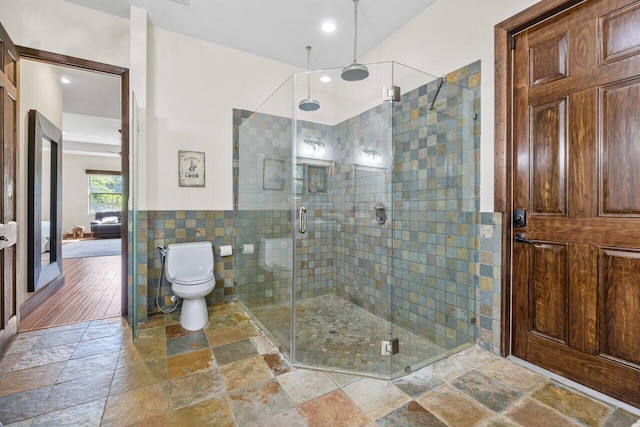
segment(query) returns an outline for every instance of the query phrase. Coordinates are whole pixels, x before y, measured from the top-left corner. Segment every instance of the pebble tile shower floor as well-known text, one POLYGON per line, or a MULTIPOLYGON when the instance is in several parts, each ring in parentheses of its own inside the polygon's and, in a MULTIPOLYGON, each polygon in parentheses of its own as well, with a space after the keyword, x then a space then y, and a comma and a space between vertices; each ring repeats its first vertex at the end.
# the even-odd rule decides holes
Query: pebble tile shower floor
POLYGON ((590 426, 625 427, 638 422, 638 416, 589 397, 505 359, 497 357, 475 346, 396 381, 377 380, 358 376, 291 368, 272 343, 264 337, 235 302, 210 307, 210 322, 203 331, 187 332, 179 326, 177 313, 150 318, 141 328, 138 339, 133 344, 129 327, 118 318, 81 323, 20 334, 0 360, 0 422, 7 426, 225 426, 590 426))
MULTIPOLYGON (((446 350, 430 341, 373 314, 333 294, 329 294, 296 301, 296 361, 303 365, 345 370, 377 376, 389 376, 393 360, 393 372, 403 372, 406 366, 411 367, 418 363, 436 360, 446 354, 446 350), (380 341, 391 337, 400 339, 400 353, 391 358, 381 355, 380 341)), ((288 350, 291 319, 290 303, 280 303, 249 308, 251 313, 272 335, 277 344, 288 350)))

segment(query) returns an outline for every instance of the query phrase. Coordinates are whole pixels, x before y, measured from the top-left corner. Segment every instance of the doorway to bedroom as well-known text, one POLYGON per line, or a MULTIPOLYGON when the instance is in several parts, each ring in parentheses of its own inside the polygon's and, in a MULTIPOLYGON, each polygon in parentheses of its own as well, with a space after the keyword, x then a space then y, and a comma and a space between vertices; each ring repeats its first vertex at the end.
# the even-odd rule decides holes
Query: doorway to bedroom
MULTIPOLYGON (((126 243, 126 226, 123 233, 123 212, 126 171, 122 155, 122 76, 91 71, 54 64, 49 61, 23 59, 21 65, 22 113, 32 109, 38 110, 59 127, 63 134, 62 153, 62 201, 62 248, 62 271, 65 277, 64 285, 46 298, 40 297, 38 292, 25 295, 21 309, 20 332, 97 320, 114 321, 123 314, 122 290, 123 264, 127 261, 122 249, 123 236, 126 243), (47 87, 47 96, 43 96, 41 84, 47 87)), ((48 256, 43 245, 43 257, 48 256)), ((44 217, 42 228, 46 226, 44 217)))

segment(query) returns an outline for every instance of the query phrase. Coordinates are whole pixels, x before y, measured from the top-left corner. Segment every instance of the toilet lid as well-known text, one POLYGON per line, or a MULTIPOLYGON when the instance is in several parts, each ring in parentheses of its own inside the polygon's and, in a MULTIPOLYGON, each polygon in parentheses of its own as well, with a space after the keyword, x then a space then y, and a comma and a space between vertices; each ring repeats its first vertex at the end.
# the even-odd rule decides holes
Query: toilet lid
POLYGON ((213 272, 209 269, 203 267, 194 268, 184 269, 177 272, 174 277, 174 282, 178 282, 181 284, 197 284, 205 282, 211 280, 213 277, 213 272))

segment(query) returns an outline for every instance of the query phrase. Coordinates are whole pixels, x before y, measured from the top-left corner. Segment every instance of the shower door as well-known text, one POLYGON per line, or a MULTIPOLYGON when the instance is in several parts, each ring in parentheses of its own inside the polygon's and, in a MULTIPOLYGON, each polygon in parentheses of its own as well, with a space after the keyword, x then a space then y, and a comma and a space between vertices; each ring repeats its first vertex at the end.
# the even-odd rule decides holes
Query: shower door
POLYGON ((390 268, 392 245, 392 170, 393 166, 392 137, 392 120, 393 104, 383 99, 383 88, 393 86, 391 63, 369 65, 370 76, 364 81, 345 81, 340 78, 340 69, 300 73, 294 76, 294 105, 309 95, 320 102, 319 110, 309 112, 295 109, 293 156, 292 215, 296 217, 294 228, 294 277, 292 361, 295 365, 388 378, 391 374, 392 354, 382 355, 382 347, 389 347, 393 338, 392 309, 392 278, 390 268))

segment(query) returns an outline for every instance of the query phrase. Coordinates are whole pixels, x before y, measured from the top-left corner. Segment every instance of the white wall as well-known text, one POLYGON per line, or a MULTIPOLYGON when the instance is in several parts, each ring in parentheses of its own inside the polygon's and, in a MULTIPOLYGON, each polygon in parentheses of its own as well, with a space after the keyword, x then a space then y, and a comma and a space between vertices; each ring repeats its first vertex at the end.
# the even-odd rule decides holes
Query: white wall
POLYGON ((0 0, 0 20, 15 44, 77 57, 119 66, 129 67, 129 21, 124 19, 82 7, 60 0, 0 0))
MULTIPOLYGON (((146 122, 147 110, 147 91, 148 37, 149 31, 147 11, 131 5, 130 12, 130 81, 132 117, 130 125, 129 171, 147 171, 147 127, 146 122)), ((146 197, 146 188, 147 182, 146 173, 133 173, 130 177, 129 210, 147 210, 146 197)))
POLYGON ((43 63, 32 61, 21 61, 20 66, 20 81, 29 81, 29 85, 23 85, 20 89, 20 112, 22 139, 25 147, 26 146, 27 118, 27 114, 30 109, 36 109, 58 128, 62 128, 63 116, 63 93, 60 69, 43 63))
POLYGON ((23 85, 20 89, 20 103, 18 137, 20 143, 18 147, 17 194, 18 252, 18 269, 17 273, 18 289, 18 304, 24 302, 29 296, 26 291, 27 223, 27 187, 28 121, 28 110, 36 109, 58 128, 62 128, 62 117, 63 93, 60 70, 47 64, 31 61, 21 61, 20 66, 20 81, 28 81, 29 85, 23 85))
POLYGON ((494 26, 500 22, 538 2, 538 0, 483 0, 479 1, 459 0, 439 0, 362 57, 361 62, 374 62, 394 60, 435 75, 443 75, 479 59, 482 61, 481 104, 481 211, 493 211, 494 163, 494 26))
POLYGON ((63 155, 62 178, 62 191, 63 195, 62 218, 63 231, 71 233, 73 225, 81 225, 85 227, 85 232, 90 232, 90 222, 95 218, 95 214, 89 214, 88 199, 88 177, 86 173, 87 169, 95 170, 114 171, 120 171, 121 165, 121 161, 119 157, 90 156, 85 155, 63 155))
POLYGON ((229 210, 233 209, 232 194, 232 108, 255 110, 293 71, 300 71, 296 67, 153 27, 150 30, 149 45, 147 119, 147 209, 152 210, 229 210), (204 188, 178 187, 178 150, 205 151, 206 184, 204 188))

